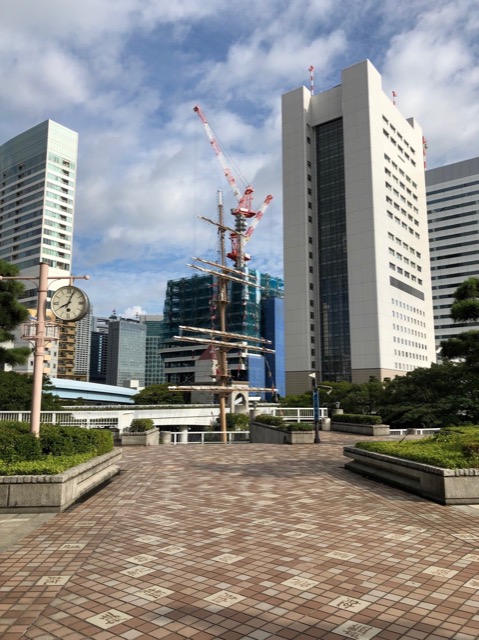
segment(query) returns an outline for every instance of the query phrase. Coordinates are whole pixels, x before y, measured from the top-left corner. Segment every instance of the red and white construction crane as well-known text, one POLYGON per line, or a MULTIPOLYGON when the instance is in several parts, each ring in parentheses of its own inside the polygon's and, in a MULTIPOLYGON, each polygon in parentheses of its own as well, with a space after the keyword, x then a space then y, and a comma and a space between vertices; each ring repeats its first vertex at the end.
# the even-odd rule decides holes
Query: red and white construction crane
POLYGON ((258 211, 253 210, 253 196, 254 190, 252 186, 248 185, 242 193, 233 174, 226 161, 220 145, 200 107, 197 104, 193 109, 201 119, 206 133, 212 147, 221 164, 225 176, 231 187, 238 204, 236 208, 232 210, 232 214, 236 217, 235 226, 236 232, 231 233, 232 249, 226 256, 232 260, 237 268, 241 268, 245 266, 245 262, 251 258, 245 252, 245 245, 250 239, 257 225, 263 216, 266 209, 273 198, 273 195, 268 195, 258 211), (247 220, 252 219, 249 227, 247 220))

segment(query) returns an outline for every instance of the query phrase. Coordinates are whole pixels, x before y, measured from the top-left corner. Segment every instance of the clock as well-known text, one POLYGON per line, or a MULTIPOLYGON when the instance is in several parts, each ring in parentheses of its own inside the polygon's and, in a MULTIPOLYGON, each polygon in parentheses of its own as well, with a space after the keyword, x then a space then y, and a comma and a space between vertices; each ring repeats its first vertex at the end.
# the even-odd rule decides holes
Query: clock
POLYGON ((89 300, 87 295, 79 288, 72 286, 65 286, 60 288, 52 295, 51 302, 51 308, 54 314, 58 319, 68 321, 78 321, 85 316, 89 309, 89 300))

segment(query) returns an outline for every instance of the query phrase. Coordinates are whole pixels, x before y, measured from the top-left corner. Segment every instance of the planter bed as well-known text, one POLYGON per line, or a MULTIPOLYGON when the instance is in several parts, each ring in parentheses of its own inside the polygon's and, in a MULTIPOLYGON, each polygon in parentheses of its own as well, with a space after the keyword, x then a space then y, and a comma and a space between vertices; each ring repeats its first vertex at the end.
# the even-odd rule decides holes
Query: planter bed
POLYGON ((344 455, 352 460, 344 465, 346 469, 381 482, 392 485, 445 505, 472 504, 479 504, 479 469, 446 469, 439 467, 352 447, 343 447, 344 455))
POLYGON ((310 444, 314 443, 314 431, 308 431, 304 430, 300 431, 289 431, 276 427, 260 423, 252 422, 250 425, 250 439, 252 443, 281 444, 310 444))
POLYGON ((65 510, 81 497, 107 481, 120 471, 118 464, 121 457, 121 450, 115 449, 109 453, 99 456, 59 474, 49 475, 34 475, 0 476, 0 512, 7 513, 27 513, 60 512, 65 510))
POLYGON ((370 436, 390 436, 390 429, 389 425, 381 424, 371 425, 355 423, 340 422, 332 421, 331 428, 334 431, 353 433, 370 436))
POLYGON ((122 446, 129 446, 133 445, 138 446, 150 446, 159 444, 159 431, 156 427, 148 431, 140 432, 136 432, 124 431, 121 435, 121 442, 122 446))

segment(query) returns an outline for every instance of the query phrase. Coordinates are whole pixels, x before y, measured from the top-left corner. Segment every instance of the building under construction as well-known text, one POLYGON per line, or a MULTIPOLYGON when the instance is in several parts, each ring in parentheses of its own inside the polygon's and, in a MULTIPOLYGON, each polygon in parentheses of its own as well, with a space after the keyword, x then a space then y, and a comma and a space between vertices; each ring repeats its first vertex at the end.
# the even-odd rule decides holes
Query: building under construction
MULTIPOLYGON (((276 387, 280 395, 284 395, 284 373, 283 280, 255 270, 245 269, 245 273, 252 284, 247 286, 234 282, 228 282, 228 305, 226 310, 228 331, 257 338, 264 337, 271 341, 271 349, 276 352, 258 355, 236 349, 228 352, 228 369, 231 380, 247 380, 253 387, 276 387)), ((215 365, 215 352, 203 344, 186 344, 175 339, 184 325, 215 330, 219 329, 219 316, 217 307, 218 291, 217 279, 212 275, 194 276, 168 282, 165 298, 163 324, 164 343, 160 351, 164 366, 164 382, 174 385, 186 385, 194 383, 211 383, 215 365), (210 366, 199 366, 206 360, 210 362, 210 366)))

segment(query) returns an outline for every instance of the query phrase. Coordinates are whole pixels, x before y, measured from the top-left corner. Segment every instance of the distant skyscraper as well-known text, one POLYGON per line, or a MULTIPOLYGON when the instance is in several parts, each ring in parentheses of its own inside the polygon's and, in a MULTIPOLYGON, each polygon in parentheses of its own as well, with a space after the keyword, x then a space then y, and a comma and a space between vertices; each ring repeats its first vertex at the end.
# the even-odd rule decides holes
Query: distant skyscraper
POLYGON ((163 359, 159 352, 164 342, 164 327, 162 315, 141 315, 140 320, 146 327, 146 349, 145 372, 145 386, 149 386, 155 384, 159 384, 164 382, 164 366, 163 359))
POLYGON ((382 379, 426 366, 435 360, 423 154, 422 131, 413 118, 406 120, 382 89, 380 75, 368 60, 342 70, 342 84, 313 96, 304 86, 283 95, 283 167, 286 387, 288 393, 299 393, 311 387, 311 372, 322 380, 364 382, 372 376, 382 379))
POLYGON ((89 378, 91 347, 91 341, 92 309, 79 321, 75 323, 76 327, 75 346, 74 369, 76 379, 88 381, 89 378))
MULTIPOLYGON (((50 264, 49 276, 69 275, 71 270, 78 137, 77 133, 51 120, 48 120, 0 145, 0 258, 17 265, 22 275, 37 276, 40 261, 50 264)), ((35 287, 27 286, 27 291, 21 302, 35 309, 37 294, 35 287)), ((61 281, 52 285, 52 290, 67 283, 61 281)))
POLYGON ((146 326, 134 320, 119 318, 110 318, 108 328, 108 343, 106 383, 118 386, 129 386, 131 380, 138 381, 140 387, 144 387, 145 377, 146 333, 146 326))
POLYGON ((90 356, 89 381, 97 383, 106 384, 107 366, 108 342, 108 329, 109 319, 104 317, 94 317, 92 319, 92 324, 90 356))
MULTIPOLYGON (((479 209, 478 205, 479 183, 479 157, 428 170, 426 176, 431 272, 434 317, 436 344, 466 330, 466 325, 454 323, 449 315, 455 290, 466 278, 479 276, 479 209)), ((467 328, 479 328, 468 324, 467 328)))

